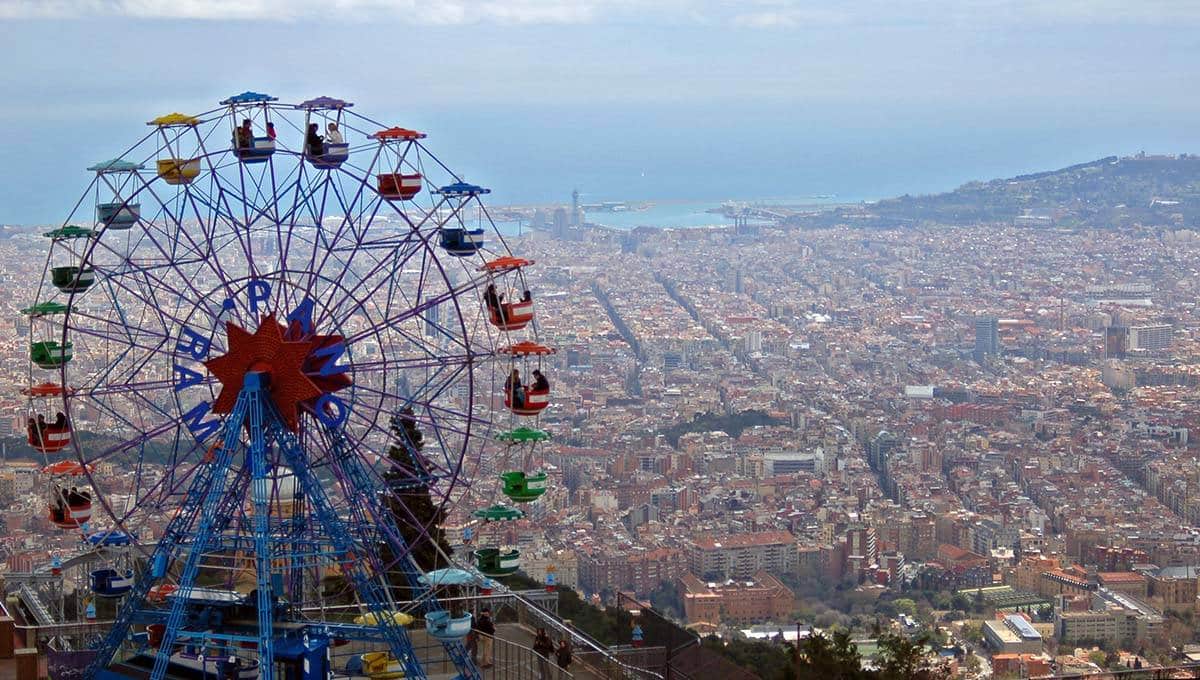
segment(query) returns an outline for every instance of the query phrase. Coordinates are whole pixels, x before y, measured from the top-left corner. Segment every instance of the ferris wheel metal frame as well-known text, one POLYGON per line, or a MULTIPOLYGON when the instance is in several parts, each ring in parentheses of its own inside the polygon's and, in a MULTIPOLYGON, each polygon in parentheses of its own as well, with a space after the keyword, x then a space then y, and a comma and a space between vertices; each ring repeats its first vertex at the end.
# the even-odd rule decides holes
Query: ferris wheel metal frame
MULTIPOLYGON (((90 167, 96 178, 62 226, 52 231, 45 278, 31 307, 30 443, 46 456, 72 448, 91 491, 59 494, 62 518, 72 517, 71 499, 97 500, 106 518, 59 523, 87 531, 98 526, 132 536, 156 517, 170 517, 153 552, 141 552, 149 566, 124 595, 118 622, 100 646, 90 672, 101 678, 121 647, 147 643, 132 627, 162 625, 151 674, 160 678, 174 661, 177 643, 223 650, 249 645, 265 660, 256 677, 270 678, 279 642, 275 627, 281 617, 304 628, 303 647, 346 638, 383 643, 408 677, 423 677, 386 575, 400 572, 431 635, 441 641, 463 677, 479 677, 460 642, 471 620, 441 608, 438 585, 414 559, 415 544, 429 544, 451 566, 433 526, 469 490, 473 499, 487 495, 465 472, 509 469, 502 480, 491 479, 492 497, 530 503, 545 491, 546 474, 531 469, 530 447, 549 437, 542 429, 520 427, 494 435, 505 418, 534 417, 547 405, 549 388, 505 385, 502 397, 510 417, 489 412, 498 379, 476 381, 477 370, 499 362, 526 365, 553 351, 538 344, 523 268, 534 263, 513 256, 478 197, 489 191, 466 182, 423 147, 424 134, 350 113, 351 103, 326 97, 286 105, 267 95, 247 91, 198 116, 169 114, 150 121, 153 131, 117 158, 90 167), (193 595, 210 590, 196 582, 215 557, 253 562, 258 635, 198 630, 193 595), (365 624, 332 623, 296 616, 293 604, 304 601, 313 577, 336 564, 369 617, 365 624), (118 497, 97 469, 105 462, 128 465, 134 480, 118 497), (422 519, 403 503, 384 502, 414 489, 428 494, 436 509, 422 519), (90 201, 95 203, 92 228, 71 224, 90 201), (62 407, 53 424, 45 420, 44 404, 61 398, 62 407), (77 423, 111 430, 85 442, 77 423), (232 135, 228 147, 208 142, 227 125, 232 135), (506 286, 511 303, 495 298, 494 285, 506 286), (429 184, 431 170, 448 176, 442 186, 429 184), (432 455, 408 432, 428 435, 432 455), (305 136, 296 149, 284 140, 297 131, 305 136), (43 381, 46 369, 57 373, 58 384, 43 381), (329 124, 323 140, 313 119, 329 124), (487 300, 475 295, 487 283, 487 300)), ((473 514, 486 523, 522 515, 499 503, 473 514)), ((509 573, 473 552, 475 574, 509 573)))

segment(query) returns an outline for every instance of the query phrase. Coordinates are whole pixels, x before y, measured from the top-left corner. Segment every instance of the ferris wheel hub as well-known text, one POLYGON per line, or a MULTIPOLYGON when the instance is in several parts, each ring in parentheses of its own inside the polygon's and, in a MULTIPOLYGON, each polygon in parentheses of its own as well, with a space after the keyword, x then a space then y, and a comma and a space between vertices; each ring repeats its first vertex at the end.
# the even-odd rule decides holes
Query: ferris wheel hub
POLYGON ((326 367, 336 358, 321 350, 333 336, 311 336, 306 339, 296 338, 292 330, 277 322, 273 314, 263 317, 254 333, 250 333, 235 323, 227 322, 228 351, 222 356, 206 361, 203 365, 221 382, 221 390, 212 407, 213 413, 231 413, 242 388, 252 382, 265 387, 287 426, 294 431, 298 429, 299 415, 302 409, 314 409, 320 398, 349 385, 350 381, 345 373, 331 373, 326 367))

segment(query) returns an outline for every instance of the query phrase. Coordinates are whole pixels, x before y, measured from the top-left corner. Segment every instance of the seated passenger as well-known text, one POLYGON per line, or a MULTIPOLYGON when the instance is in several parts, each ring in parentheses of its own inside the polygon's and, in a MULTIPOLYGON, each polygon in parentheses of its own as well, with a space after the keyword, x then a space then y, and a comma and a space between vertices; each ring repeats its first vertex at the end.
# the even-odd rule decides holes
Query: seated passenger
POLYGON ((91 499, 90 494, 86 491, 80 491, 77 487, 72 487, 67 496, 67 504, 73 507, 89 503, 91 499))
POLYGON ((61 412, 56 413, 56 418, 53 424, 53 427, 59 430, 65 430, 67 427, 67 422, 66 418, 65 413, 61 412))
POLYGON ((251 123, 250 119, 244 119, 242 125, 236 130, 236 146, 239 148, 250 148, 253 144, 253 133, 251 127, 251 123))
POLYGON ((501 300, 504 294, 498 294, 494 284, 489 284, 484 294, 484 301, 489 311, 503 324, 506 320, 501 300))
POLYGON ((338 128, 337 124, 333 122, 330 122, 327 127, 326 141, 330 144, 340 144, 344 143, 344 139, 338 128))
POLYGON ((321 156, 324 152, 323 146, 324 142, 323 138, 318 134, 318 124, 312 122, 308 128, 305 143, 306 152, 311 156, 321 156))
POLYGON ((268 138, 273 141, 277 139, 277 133, 273 122, 268 122, 266 125, 266 130, 268 138))
POLYGON ((527 289, 524 292, 522 299, 522 302, 530 302, 531 300, 531 291, 527 289))
POLYGON ((523 408, 525 403, 525 389, 521 382, 518 369, 513 369, 510 375, 506 380, 504 387, 505 393, 509 400, 512 408, 523 408))
POLYGON ((532 373, 534 380, 531 390, 537 392, 549 392, 550 388, 549 382, 541 372, 540 370, 536 369, 532 373))

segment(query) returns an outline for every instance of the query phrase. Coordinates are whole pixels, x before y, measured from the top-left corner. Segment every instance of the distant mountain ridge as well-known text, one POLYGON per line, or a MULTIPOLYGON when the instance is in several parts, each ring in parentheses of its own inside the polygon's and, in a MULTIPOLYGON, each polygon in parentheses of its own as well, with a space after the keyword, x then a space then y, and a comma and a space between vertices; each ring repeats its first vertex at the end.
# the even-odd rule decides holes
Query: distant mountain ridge
MULTIPOLYGON (((1059 169, 1022 175, 1011 178, 969 182, 950 192, 919 196, 906 195, 859 206, 845 206, 815 219, 819 222, 862 224, 884 227, 934 223, 938 224, 1013 223, 1024 226, 1122 228, 1138 227, 1195 228, 1200 220, 1200 156, 1191 154, 1169 155, 1140 155, 1128 157, 1111 156, 1059 169)), ((813 224, 812 217, 795 219, 800 224, 813 224)))

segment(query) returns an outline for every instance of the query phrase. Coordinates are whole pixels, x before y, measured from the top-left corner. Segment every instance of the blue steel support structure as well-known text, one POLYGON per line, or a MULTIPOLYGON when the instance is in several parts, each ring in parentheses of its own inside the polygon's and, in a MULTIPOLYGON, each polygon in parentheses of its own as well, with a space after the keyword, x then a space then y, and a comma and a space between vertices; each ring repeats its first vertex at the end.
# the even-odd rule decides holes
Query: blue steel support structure
MULTIPOLYGON (((380 526, 383 540, 388 541, 395 554, 400 556, 399 565, 412 591, 417 593, 426 614, 443 610, 435 597, 428 597, 429 587, 420 581, 421 572, 411 557, 411 553, 394 525, 394 521, 387 509, 381 506, 378 494, 374 493, 369 473, 363 466, 360 457, 347 450, 344 438, 338 430, 328 429, 324 432, 330 445, 332 464, 348 482, 347 494, 354 513, 355 523, 362 527, 380 526)), ((443 641, 443 646, 460 673, 460 677, 466 680, 481 680, 479 672, 461 641, 443 641)))
MULTIPOLYGON (((171 608, 162 641, 157 652, 151 676, 152 680, 160 680, 166 673, 172 651, 178 638, 204 637, 193 636, 182 629, 185 614, 191 597, 202 556, 207 551, 216 527, 224 524, 228 518, 220 517, 225 498, 224 493, 232 451, 238 448, 240 433, 249 411, 254 404, 261 402, 261 374, 250 373, 245 378, 245 384, 229 417, 225 422, 220 457, 223 463, 209 485, 203 504, 195 508, 200 512, 199 523, 192 539, 178 589, 171 599, 171 608)), ((260 680, 272 680, 271 663, 263 663, 260 667, 260 680)))
MULTIPOLYGON (((426 678, 406 631, 387 615, 395 609, 386 580, 386 573, 373 547, 383 537, 402 558, 400 566, 428 612, 441 610, 439 604, 418 581, 420 573, 385 508, 379 502, 375 486, 359 458, 348 451, 338 431, 326 431, 332 442, 332 463, 344 482, 352 514, 349 524, 339 516, 322 485, 308 465, 308 459, 296 435, 287 428, 268 395, 267 374, 248 373, 234 408, 223 424, 222 441, 211 462, 200 466, 178 515, 169 524, 151 559, 151 568, 141 575, 125 602, 115 624, 96 652, 97 656, 85 677, 115 677, 103 672, 128 636, 132 623, 165 622, 166 627, 151 673, 152 680, 161 680, 167 671, 172 650, 178 641, 213 642, 228 645, 245 640, 257 642, 260 656, 259 679, 273 679, 275 595, 271 574, 272 542, 295 543, 300 536, 295 527, 273 541, 269 527, 270 492, 267 455, 270 445, 276 445, 299 482, 301 492, 332 552, 327 554, 347 571, 363 604, 375 615, 376 622, 362 638, 387 642, 393 656, 403 664, 407 678, 426 678), (247 485, 252 495, 254 515, 253 529, 257 583, 258 633, 256 637, 185 629, 188 607, 203 554, 223 545, 221 535, 241 505, 247 485), (153 583, 166 575, 173 556, 183 548, 188 550, 177 593, 172 597, 169 614, 142 606, 153 583), (250 433, 245 463, 236 473, 232 488, 226 489, 245 425, 250 433)), ((461 642, 444 643, 463 680, 480 680, 480 676, 461 642)), ((354 626, 337 626, 344 633, 353 633, 354 626)))
POLYGON ((273 614, 276 597, 272 590, 271 575, 271 547, 269 543, 269 507, 271 490, 267 474, 266 450, 267 446, 264 417, 264 405, 268 400, 262 397, 266 389, 264 373, 249 373, 244 377, 243 392, 249 395, 250 467, 252 471, 252 494, 254 513, 255 562, 257 581, 257 614, 259 630, 259 656, 269 662, 260 665, 259 680, 272 680, 273 640, 273 614))
MULTIPOLYGON (((216 451, 212 461, 199 466, 178 513, 167 526, 149 561, 149 568, 140 575, 134 587, 126 598, 112 628, 97 649, 97 654, 84 677, 96 677, 112 660, 121 645, 125 641, 154 582, 165 576, 176 548, 184 543, 192 533, 191 529, 198 518, 204 516, 203 509, 218 507, 230 468, 240 429, 240 420, 237 426, 226 428, 221 447, 216 451)), ((174 618, 177 627, 182 614, 179 605, 187 596, 181 589, 181 596, 174 601, 168 621, 168 634, 172 633, 169 621, 174 618)), ((240 412, 244 417, 246 397, 241 394, 229 422, 240 412)))

